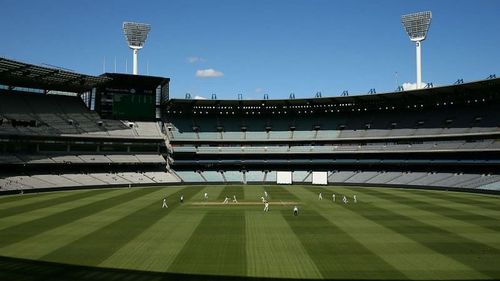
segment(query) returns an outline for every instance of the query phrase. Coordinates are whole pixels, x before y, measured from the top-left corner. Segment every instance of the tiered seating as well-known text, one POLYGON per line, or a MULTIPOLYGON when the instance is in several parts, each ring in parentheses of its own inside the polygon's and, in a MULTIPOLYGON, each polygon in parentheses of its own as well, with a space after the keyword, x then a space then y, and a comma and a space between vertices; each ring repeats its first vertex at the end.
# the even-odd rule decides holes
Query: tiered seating
POLYGON ((453 176, 453 174, 451 173, 428 173, 428 175, 426 176, 410 182, 409 181, 408 185, 412 185, 429 186, 433 186, 435 181, 436 182, 441 181, 449 178, 453 176))
POLYGON ((388 172, 382 171, 384 172, 379 173, 375 176, 366 181, 366 183, 377 184, 386 183, 397 177, 401 176, 401 172, 388 172))
POLYGON ((246 131, 245 138, 247 140, 266 140, 269 138, 269 134, 267 132, 261 131, 255 131, 257 132, 252 131, 248 131, 247 133, 246 131))
POLYGON ((500 181, 496 181, 498 182, 495 182, 479 186, 478 188, 481 189, 491 190, 500 191, 500 181))
POLYGON ((97 164, 110 163, 133 164, 164 164, 166 162, 162 155, 158 154, 60 154, 9 154, 0 156, 0 164, 97 164))
POLYGON ((166 172, 143 172, 143 174, 152 180, 157 183, 176 183, 180 182, 180 180, 175 174, 166 172))
POLYGON ((272 183, 276 183, 277 177, 276 171, 266 171, 265 173, 264 180, 265 182, 272 183))
POLYGON ((405 172, 407 173, 403 173, 398 177, 393 179, 386 183, 389 183, 387 184, 403 185, 407 184, 410 182, 417 180, 426 176, 427 176, 427 173, 423 172, 405 172))
MULTIPOLYGON (((69 163, 76 164, 85 163, 85 161, 77 155, 54 155, 49 157, 52 159, 55 163, 69 163)), ((50 156, 46 156, 48 157, 50 156)))
POLYGON ((105 155, 96 155, 93 154, 89 155, 79 155, 78 157, 83 160, 84 163, 95 163, 93 164, 100 163, 98 164, 105 163, 111 163, 112 161, 105 155))
MULTIPOLYGON (((292 181, 297 183, 301 183, 306 182, 306 177, 307 179, 310 174, 310 172, 306 171, 293 171, 292 176, 292 181)), ((308 181, 311 182, 311 180, 308 181)))
POLYGON ((117 175, 124 179, 128 180, 130 182, 142 184, 148 183, 149 184, 155 183, 155 181, 154 181, 142 173, 130 172, 119 172, 121 173, 117 173, 117 175))
POLYGON ((379 172, 369 171, 365 172, 359 172, 355 174, 351 177, 346 180, 345 182, 348 183, 364 183, 368 181, 372 178, 379 174, 379 172))
POLYGON ((152 154, 136 154, 134 155, 138 160, 139 162, 144 163, 164 163, 166 162, 164 157, 162 155, 152 154))
POLYGON ((31 177, 36 178, 37 178, 44 181, 49 183, 54 187, 64 187, 77 186, 79 183, 70 179, 70 178, 63 177, 59 175, 46 174, 43 174, 39 175, 35 175, 31 177))
POLYGON ((237 132, 223 132, 222 135, 222 139, 227 140, 240 140, 244 139, 244 132, 240 132, 236 131, 237 132))
POLYGON ((99 186, 107 184, 107 183, 103 181, 93 177, 91 175, 87 174, 79 174, 74 173, 70 174, 64 174, 60 176, 62 177, 75 182, 79 185, 84 186, 99 186))
POLYGON ((224 171, 224 173, 223 174, 226 181, 227 182, 239 182, 239 183, 243 182, 243 176, 241 172, 237 171, 224 171))
POLYGON ((116 163, 140 163, 140 162, 135 155, 106 155, 106 156, 111 162, 116 163))
POLYGON ((344 182, 354 175, 357 172, 353 171, 334 171, 328 178, 328 182, 335 183, 340 183, 344 182))
POLYGON ((207 182, 224 182, 224 180, 221 173, 217 171, 205 171, 202 173, 204 178, 205 178, 207 182))
POLYGON ((111 185, 114 184, 129 184, 132 182, 116 174, 112 173, 93 173, 91 176, 96 179, 111 185))
POLYGON ((0 115, 4 121, 0 125, 0 134, 29 135, 69 135, 109 137, 127 137, 132 138, 136 137, 147 138, 163 138, 159 125, 155 122, 139 122, 130 123, 117 120, 101 120, 98 114, 89 110, 80 98, 67 96, 53 95, 29 94, 0 94, 0 115), (20 125, 15 127, 12 124, 17 121, 21 121, 25 122, 27 126, 20 125))
POLYGON ((229 154, 233 153, 252 154, 275 153, 307 154, 312 153, 333 153, 359 151, 360 152, 376 152, 391 151, 395 152, 404 151, 412 152, 425 151, 457 151, 474 150, 481 151, 487 149, 500 149, 500 142, 492 139, 487 139, 476 142, 468 142, 464 140, 458 141, 436 141, 408 144, 399 144, 391 142, 373 143, 362 144, 356 143, 329 144, 309 145, 286 145, 281 144, 253 145, 246 145, 242 146, 235 144, 232 146, 221 146, 217 147, 209 146, 200 146, 197 148, 191 145, 179 146, 173 146, 174 153, 179 152, 189 152, 201 154, 211 154, 218 153, 229 154))
POLYGON ((477 177, 470 180, 459 183, 459 184, 456 185, 460 187, 471 188, 476 188, 500 181, 500 175, 482 174, 477 177))
POLYGON ((173 131, 171 132, 172 136, 172 140, 194 140, 199 139, 198 135, 194 132, 182 132, 182 133, 178 131, 173 131))
POLYGON ((199 132, 197 137, 199 137, 199 139, 208 140, 217 140, 222 138, 221 135, 221 133, 217 132, 199 132))
POLYGON ((479 177, 481 176, 477 174, 471 174, 455 173, 454 175, 438 181, 434 182, 434 185, 439 186, 451 186, 451 187, 455 186, 459 186, 459 184, 465 182, 470 181, 479 177))
POLYGON ((265 173, 261 171, 247 171, 246 170, 245 175, 246 182, 263 182, 265 173))
MULTIPOLYGON (((194 146, 173 146, 172 148, 174 152, 194 152, 198 151, 194 146)), ((204 147, 202 149, 200 146, 199 151, 202 151, 203 151, 204 147)))
POLYGON ((134 124, 133 128, 136 132, 138 136, 144 136, 159 137, 163 137, 163 133, 162 133, 158 123, 154 122, 143 122, 136 121, 134 124))
POLYGON ((145 184, 168 183, 179 183, 180 179, 173 174, 168 172, 160 172, 132 172, 110 173, 70 173, 57 175, 53 174, 45 174, 14 176, 6 176, 0 177, 0 192, 4 191, 23 190, 51 188, 77 187, 92 186, 128 185, 145 184))
POLYGON ((199 172, 191 171, 176 171, 177 176, 184 182, 193 183, 205 182, 205 181, 199 172))
MULTIPOLYGON (((22 134, 48 135, 57 134, 77 134, 89 131, 102 131, 103 129, 98 127, 97 122, 100 118, 96 113, 88 110, 83 103, 81 99, 74 97, 51 95, 19 94, 0 94, 0 111, 4 117, 10 121, 31 121, 34 123, 24 129, 17 131, 22 134)), ((1 128, 12 126, 9 124, 4 124, 1 128)))

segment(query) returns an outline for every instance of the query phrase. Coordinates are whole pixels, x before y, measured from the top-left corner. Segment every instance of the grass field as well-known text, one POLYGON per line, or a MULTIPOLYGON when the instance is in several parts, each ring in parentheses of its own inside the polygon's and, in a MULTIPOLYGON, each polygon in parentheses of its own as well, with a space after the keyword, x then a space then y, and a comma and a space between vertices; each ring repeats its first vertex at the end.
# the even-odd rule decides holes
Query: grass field
POLYGON ((438 191, 352 187, 348 188, 336 187, 295 186, 180 186, 122 189, 86 190, 5 196, 0 197, 0 280, 136 280, 244 280, 281 278, 300 279, 349 279, 396 280, 414 279, 427 280, 500 279, 500 197, 495 196, 438 191), (270 194, 270 211, 265 214, 259 200, 265 190, 270 194), (235 195, 241 204, 214 204, 235 195), (293 216, 292 209, 296 201, 300 211, 300 216, 293 216), (167 196, 169 209, 161 209, 162 199, 167 196), (209 192, 209 204, 203 204, 203 192, 209 192), (342 204, 341 195, 349 196, 350 204, 342 204), (359 202, 354 204, 351 197, 356 194, 359 202), (181 193, 186 201, 182 204, 178 202, 181 193), (318 200, 318 192, 322 192, 324 200, 318 200), (336 203, 331 200, 332 192, 336 194, 336 203))

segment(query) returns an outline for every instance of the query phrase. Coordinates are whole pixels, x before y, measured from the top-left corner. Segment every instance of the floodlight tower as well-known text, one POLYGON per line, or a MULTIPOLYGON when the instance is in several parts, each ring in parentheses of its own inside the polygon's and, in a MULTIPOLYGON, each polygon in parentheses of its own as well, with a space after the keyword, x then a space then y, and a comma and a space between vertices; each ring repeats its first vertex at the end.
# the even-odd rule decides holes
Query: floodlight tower
POLYGON ((151 29, 151 25, 143 23, 127 22, 123 22, 123 30, 127 41, 129 46, 133 51, 133 74, 136 75, 138 74, 138 51, 143 48, 146 39, 148 34, 151 29))
POLYGON ((421 12, 404 15, 401 17, 401 21, 405 29, 409 36, 411 41, 416 42, 416 63, 417 89, 421 88, 422 81, 421 74, 421 43, 426 37, 430 24, 432 18, 432 14, 429 10, 424 12, 421 12))

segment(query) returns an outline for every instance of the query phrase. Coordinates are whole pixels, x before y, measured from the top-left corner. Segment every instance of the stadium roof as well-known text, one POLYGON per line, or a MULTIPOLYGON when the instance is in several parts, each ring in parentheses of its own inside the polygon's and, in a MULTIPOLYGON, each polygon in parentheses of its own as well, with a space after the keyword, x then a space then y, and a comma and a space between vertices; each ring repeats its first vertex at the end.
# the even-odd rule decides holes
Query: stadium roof
POLYGON ((110 82, 106 83, 106 87, 127 87, 132 88, 136 87, 149 88, 155 88, 160 85, 164 85, 170 81, 170 78, 168 78, 153 76, 135 75, 119 73, 105 73, 100 76, 105 77, 112 79, 110 82))
POLYGON ((413 90, 374 94, 315 98, 281 99, 242 100, 228 100, 206 99, 171 99, 167 104, 179 106, 205 106, 228 105, 238 105, 242 106, 249 105, 285 105, 324 104, 328 103, 335 104, 347 103, 364 104, 383 104, 387 102, 394 103, 407 103, 426 100, 428 102, 435 99, 451 98, 450 100, 462 97, 495 93, 500 93, 500 78, 489 79, 455 85, 451 85, 413 90))
POLYGON ((110 80, 108 77, 83 75, 62 69, 38 66, 0 57, 0 84, 16 87, 20 87, 33 88, 47 90, 55 90, 80 93, 90 90, 95 87, 110 80))

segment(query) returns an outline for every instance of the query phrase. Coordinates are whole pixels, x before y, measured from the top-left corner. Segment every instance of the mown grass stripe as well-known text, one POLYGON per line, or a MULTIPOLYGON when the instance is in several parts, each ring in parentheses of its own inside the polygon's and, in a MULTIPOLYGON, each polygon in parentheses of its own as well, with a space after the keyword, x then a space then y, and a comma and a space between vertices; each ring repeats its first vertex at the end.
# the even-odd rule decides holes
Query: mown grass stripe
POLYGON ((224 201, 224 200, 226 196, 229 198, 229 202, 233 200, 233 196, 236 196, 237 200, 241 200, 245 199, 244 190, 243 191, 243 186, 237 185, 225 185, 223 190, 220 193, 217 198, 220 201, 224 201))
POLYGON ((212 210, 207 213, 191 236, 181 251, 168 269, 169 272, 188 273, 195 272, 199 274, 242 276, 246 275, 245 215, 244 210, 236 210, 234 209, 230 211, 226 210, 212 210))
MULTIPOLYGON (((309 207, 301 207, 300 215, 296 217, 289 211, 281 211, 282 215, 298 238, 321 273, 324 278, 341 279, 407 279, 407 277, 375 253, 371 251, 341 228, 332 223, 315 210, 309 207)), ((276 199, 276 194, 285 195, 283 199, 289 199, 300 201, 300 199, 282 187, 273 187, 273 193, 276 199)))
MULTIPOLYGON (((428 280, 438 280, 475 279, 484 279, 488 277, 447 256, 434 251, 428 247, 413 240, 404 235, 384 226, 373 220, 368 220, 360 214, 360 209, 364 209, 368 202, 378 201, 370 196, 362 195, 357 197, 361 197, 361 201, 355 204, 351 200, 348 205, 344 205, 341 200, 336 200, 335 204, 330 201, 316 204, 315 207, 322 209, 323 213, 327 212, 330 213, 334 212, 335 216, 328 216, 327 219, 337 224, 354 237, 360 241, 370 249, 378 254, 385 260, 411 279, 428 280)), ((324 196, 330 196, 334 191, 340 197, 344 194, 352 199, 352 195, 357 194, 356 189, 345 190, 341 190, 323 187, 309 187, 301 188, 316 195, 322 190, 324 196)), ((393 208, 393 202, 377 202, 382 206, 389 208, 393 208)), ((408 213, 407 209, 398 208, 398 211, 408 213)), ((384 216, 384 219, 391 220, 391 218, 384 216)), ((393 191, 395 189, 387 189, 393 191)), ((393 223, 400 223, 396 221, 393 223)))
MULTIPOLYGON (((185 244, 204 216, 205 212, 193 209, 189 204, 193 201, 197 201, 202 197, 202 193, 198 192, 181 206, 162 218, 135 238, 122 247, 111 256, 100 264, 100 266, 108 267, 158 271, 162 272, 166 271, 177 255, 181 251, 185 244)), ((215 189, 211 189, 211 193, 216 193, 215 189)))
MULTIPOLYGON (((379 207, 372 203, 366 203, 363 209, 360 209, 359 214, 399 233, 421 244, 426 246, 436 252, 447 256, 483 274, 492 278, 500 278, 500 270, 497 259, 500 254, 500 250, 494 248, 489 245, 473 241, 467 238, 460 236, 455 233, 446 230, 429 224, 415 218, 395 212, 386 208, 379 207), (429 240, 429 236, 435 238, 429 240)), ((371 189, 365 188, 360 188, 355 191, 384 200, 389 200, 402 204, 402 202, 398 202, 399 197, 388 194, 381 194, 371 189)))
POLYGON ((31 199, 35 199, 41 196, 39 195, 41 194, 33 193, 27 193, 25 194, 16 194, 0 195, 0 205, 7 204, 13 202, 18 202, 26 200, 27 201, 31 199))
MULTIPOLYGON (((405 194, 399 195, 393 192, 386 192, 376 189, 372 190, 381 194, 388 194, 391 200, 395 200, 397 202, 404 202, 409 204, 413 207, 418 209, 435 213, 442 216, 461 221, 465 223, 470 223, 480 227, 492 230, 496 232, 500 232, 500 218, 495 218, 469 212, 463 209, 457 208, 451 208, 437 202, 431 202, 421 199, 419 199, 411 194, 403 195, 405 194)), ((439 198, 443 204, 448 197, 445 193, 439 198)))
MULTIPOLYGON (((147 189, 134 189, 118 195, 64 211, 23 223, 4 229, 0 230, 0 248, 13 244, 55 228, 70 223, 74 221, 94 214, 117 205, 154 191, 155 190, 149 188, 147 189)), ((94 192, 94 196, 102 194, 105 192, 109 192, 112 190, 104 190, 106 191, 94 192)))
MULTIPOLYGON (((169 208, 165 209, 161 208, 163 197, 155 199, 152 203, 97 230, 86 235, 77 240, 58 249, 44 256, 40 259, 51 261, 62 262, 79 263, 87 265, 98 265, 111 256, 123 246, 146 230, 152 225, 165 216, 177 208, 180 204, 178 199, 182 193, 186 199, 191 198, 201 187, 183 188, 167 197, 172 199, 168 201, 169 208)), ((150 188, 150 193, 159 189, 150 188)))
MULTIPOLYGON (((49 198, 38 200, 38 201, 22 205, 8 208, 9 209, 4 209, 0 211, 0 218, 4 218, 15 215, 43 208, 55 206, 59 204, 64 204, 72 201, 81 199, 96 195, 95 189, 90 191, 82 192, 69 192, 59 197, 54 198, 47 196, 49 198)), ((102 190, 105 192, 111 190, 102 190)), ((44 197, 42 194, 38 196, 44 197)))
MULTIPOLYGON (((261 197, 262 197, 266 196, 264 192, 267 192, 269 197, 269 194, 270 186, 262 185, 251 185, 242 188, 244 192, 245 196, 245 199, 249 201, 261 201, 261 197)), ((267 198, 270 199, 272 199, 271 198, 267 198)))
POLYGON ((78 191, 69 192, 59 191, 54 192, 34 193, 23 194, 5 195, 0 192, 0 210, 7 209, 13 207, 17 207, 26 204, 30 204, 38 201, 42 201, 48 198, 55 198, 61 196, 65 196, 71 193, 78 193, 78 191))
MULTIPOLYGON (((458 192, 446 192, 447 198, 450 202, 459 203, 467 205, 473 205, 480 209, 486 209, 496 211, 500 211, 500 197, 492 195, 486 196, 486 195, 470 193, 458 192), (492 202, 491 203, 492 199, 496 199, 496 202, 492 202)), ((430 198, 434 198, 438 199, 442 197, 441 192, 443 191, 420 191, 416 193, 430 198)))
MULTIPOLYGON (((165 190, 156 188, 157 191, 148 194, 144 196, 139 196, 134 199, 97 213, 45 232, 41 234, 33 236, 18 243, 12 244, 6 247, 2 248, 2 252, 6 255, 25 258, 38 259, 65 245, 69 244, 80 238, 101 228, 113 222, 122 217, 132 213, 141 207, 151 204, 152 198, 160 198, 165 192, 165 190)), ((178 190, 181 188, 169 188, 169 194, 178 190)), ((119 192, 127 192, 127 189, 116 191, 119 192)), ((97 201, 98 197, 93 200, 97 201)), ((85 204, 79 204, 80 206, 85 204)))
MULTIPOLYGON (((246 241, 247 263, 247 274, 250 276, 261 277, 292 278, 322 278, 321 274, 313 262, 297 237, 290 228, 288 224, 280 213, 273 210, 265 214, 259 206, 259 210, 245 211, 246 223, 246 241)), ((260 191, 258 195, 262 196, 260 191)))

